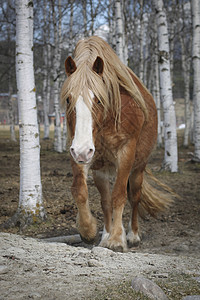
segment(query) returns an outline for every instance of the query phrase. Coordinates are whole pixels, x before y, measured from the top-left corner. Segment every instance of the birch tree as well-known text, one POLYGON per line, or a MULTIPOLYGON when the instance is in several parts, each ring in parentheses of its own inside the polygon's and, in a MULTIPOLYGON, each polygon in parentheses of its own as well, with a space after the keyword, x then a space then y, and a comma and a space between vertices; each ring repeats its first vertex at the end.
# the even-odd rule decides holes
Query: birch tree
POLYGON ((191 117, 190 98, 190 77, 191 61, 192 41, 190 27, 189 29, 186 25, 187 23, 191 24, 188 21, 188 14, 191 19, 191 11, 187 12, 186 14, 184 4, 183 4, 179 6, 179 38, 181 46, 181 60, 183 73, 184 85, 184 90, 185 112, 185 122, 184 139, 183 143, 184 147, 188 147, 189 143, 189 136, 191 128, 191 117), (187 28, 187 31, 183 29, 187 28))
POLYGON ((16 214, 7 222, 7 226, 18 224, 22 227, 24 226, 45 218, 45 213, 42 198, 42 189, 40 171, 40 154, 39 135, 37 119, 37 113, 35 87, 33 65, 33 2, 28 0, 15 0, 16 10, 16 72, 18 95, 19 121, 20 149, 20 186, 19 205, 16 214))
POLYGON ((192 0, 192 12, 193 34, 193 43, 192 58, 194 74, 193 87, 193 93, 194 113, 194 141, 195 147, 194 156, 194 160, 199 162, 200 160, 200 4, 199 0, 192 0))
POLYGON ((83 17, 83 21, 84 25, 83 23, 84 33, 84 37, 87 37, 88 33, 87 28, 87 14, 86 10, 87 2, 86 0, 82 0, 82 6, 83 10, 82 8, 83 17))
POLYGON ((49 65, 50 61, 49 56, 50 47, 49 42, 49 32, 50 26, 48 26, 47 11, 48 13, 47 6, 47 2, 48 1, 44 0, 43 15, 44 19, 43 34, 43 39, 44 43, 43 50, 43 55, 44 67, 43 76, 44 74, 43 83, 43 96, 44 116, 44 139, 49 139, 49 134, 50 130, 49 119, 48 114, 49 116, 49 102, 50 98, 49 87, 49 80, 50 76, 49 71, 50 70, 49 65))
MULTIPOLYGON (((69 33, 69 42, 68 55, 71 55, 72 57, 73 47, 73 30, 74 12, 74 1, 72 0, 70 0, 70 16, 69 33)), ((63 128, 62 143, 63 151, 66 151, 67 141, 67 130, 66 119, 66 115, 64 112, 63 124, 63 128)))
POLYGON ((115 9, 116 27, 116 52, 119 57, 121 61, 125 63, 124 61, 123 44, 124 33, 123 26, 122 13, 122 9, 121 2, 122 1, 118 0, 115 3, 115 9))
POLYGON ((116 52, 116 25, 115 8, 115 4, 113 4, 112 0, 109 0, 109 7, 110 9, 108 17, 109 25, 109 40, 112 47, 116 52), (110 20, 110 16, 112 16, 111 18, 111 22, 110 20))
POLYGON ((59 97, 60 93, 59 88, 60 66, 61 52, 61 0, 58 0, 58 21, 57 23, 56 16, 56 9, 55 0, 51 0, 52 4, 53 21, 54 31, 54 47, 53 68, 53 82, 54 82, 53 87, 54 107, 55 117, 55 121, 54 142, 54 147, 55 151, 60 152, 62 152, 62 142, 61 125, 60 121, 61 117, 60 108, 59 97))
POLYGON ((160 85, 161 101, 162 101, 164 116, 164 133, 165 153, 164 157, 163 168, 168 169, 172 172, 178 172, 178 159, 177 142, 176 125, 176 121, 175 110, 173 101, 171 81, 170 66, 169 44, 167 23, 166 16, 164 9, 162 0, 153 0, 154 8, 155 8, 157 24, 158 36, 158 49, 159 63, 160 85))
POLYGON ((155 100, 156 104, 157 111, 158 125, 158 129, 157 146, 160 147, 162 146, 162 141, 161 122, 161 111, 160 94, 159 75, 158 56, 158 46, 157 37, 156 26, 156 22, 154 22, 154 29, 153 36, 154 46, 153 61, 154 80, 153 81, 153 96, 155 100))
POLYGON ((143 82, 144 78, 144 51, 143 47, 144 43, 144 26, 143 9, 144 0, 141 0, 139 1, 140 5, 140 32, 139 36, 140 44, 140 56, 139 73, 139 77, 143 82))

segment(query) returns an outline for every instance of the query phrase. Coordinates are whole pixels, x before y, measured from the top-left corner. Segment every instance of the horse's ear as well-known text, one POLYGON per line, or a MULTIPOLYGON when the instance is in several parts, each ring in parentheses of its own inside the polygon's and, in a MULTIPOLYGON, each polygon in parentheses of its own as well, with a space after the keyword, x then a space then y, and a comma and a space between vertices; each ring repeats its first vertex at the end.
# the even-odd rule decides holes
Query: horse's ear
POLYGON ((100 58, 102 57, 97 56, 97 57, 93 65, 93 69, 92 67, 93 71, 95 71, 98 75, 102 76, 104 67, 104 63, 102 59, 100 58))
POLYGON ((69 56, 65 61, 65 68, 67 76, 69 76, 76 71, 77 68, 75 63, 71 56, 69 56))

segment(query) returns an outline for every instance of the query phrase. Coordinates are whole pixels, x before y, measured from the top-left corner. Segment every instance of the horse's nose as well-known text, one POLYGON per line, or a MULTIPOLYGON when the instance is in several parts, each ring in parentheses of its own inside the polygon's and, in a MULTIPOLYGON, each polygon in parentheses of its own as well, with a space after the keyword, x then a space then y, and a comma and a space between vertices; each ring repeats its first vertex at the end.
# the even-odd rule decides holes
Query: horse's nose
POLYGON ((92 148, 87 148, 82 151, 79 150, 72 147, 70 148, 70 152, 74 160, 78 163, 89 163, 91 160, 94 154, 95 150, 92 148))

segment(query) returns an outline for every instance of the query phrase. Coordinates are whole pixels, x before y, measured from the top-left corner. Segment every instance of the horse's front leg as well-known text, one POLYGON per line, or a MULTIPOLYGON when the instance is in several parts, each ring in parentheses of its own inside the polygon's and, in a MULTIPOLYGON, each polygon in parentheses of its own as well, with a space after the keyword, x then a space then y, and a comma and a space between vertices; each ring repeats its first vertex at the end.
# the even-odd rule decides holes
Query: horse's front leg
POLYGON ((106 168, 106 170, 94 170, 93 172, 93 176, 95 184, 97 188, 100 193, 101 197, 101 204, 104 216, 104 227, 102 237, 101 241, 102 240, 106 241, 104 240, 108 239, 110 231, 111 231, 112 215, 112 206, 110 189, 109 176, 109 172, 106 168))
POLYGON ((135 150, 135 142, 133 141, 127 145, 118 153, 117 164, 117 175, 115 184, 112 193, 112 199, 113 219, 110 233, 109 238, 101 241, 101 246, 106 247, 115 251, 123 252, 127 251, 127 247, 126 234, 123 226, 122 219, 123 212, 126 201, 127 195, 127 187, 129 175, 132 167, 135 155, 134 156, 135 150))
POLYGON ((76 163, 72 162, 73 177, 72 192, 73 198, 75 199, 77 206, 78 210, 77 221, 77 230, 78 228, 80 234, 83 241, 87 243, 92 243, 96 240, 97 236, 97 225, 96 220, 92 215, 89 207, 87 181, 86 183, 87 177, 87 167, 86 167, 82 165, 77 165, 76 163))

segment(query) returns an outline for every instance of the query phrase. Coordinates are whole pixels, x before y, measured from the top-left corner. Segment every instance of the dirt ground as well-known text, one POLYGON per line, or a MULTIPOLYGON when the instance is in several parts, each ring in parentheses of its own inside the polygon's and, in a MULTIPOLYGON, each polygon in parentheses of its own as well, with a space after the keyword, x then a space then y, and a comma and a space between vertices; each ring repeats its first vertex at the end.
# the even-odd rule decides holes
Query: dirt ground
MULTIPOLYGON (((186 149, 179 146, 179 172, 175 174, 171 174, 167 172, 160 171, 163 157, 163 149, 157 149, 153 152, 149 162, 149 167, 157 178, 171 187, 174 191, 180 195, 180 199, 177 199, 169 210, 155 219, 147 216, 145 220, 140 219, 140 226, 142 241, 138 248, 134 251, 162 254, 177 254, 189 256, 200 257, 200 164, 190 162, 193 149, 193 145, 186 149)), ((42 238, 64 235, 68 235, 77 233, 76 226, 76 217, 77 209, 71 195, 70 189, 72 181, 72 175, 68 153, 57 154, 53 150, 53 140, 43 141, 41 138, 41 168, 44 204, 48 217, 47 222, 27 228, 22 234, 28 236, 42 238)), ((0 132, 0 225, 14 214, 18 206, 19 192, 19 143, 10 142, 8 133, 1 129, 0 132)), ((91 174, 89 174, 88 184, 90 199, 90 205, 93 213, 98 220, 99 228, 102 231, 103 223, 103 218, 98 191, 94 186, 91 174)), ((124 213, 124 223, 127 227, 129 216, 129 207, 127 203, 124 213)), ((21 234, 18 227, 14 228, 1 230, 5 232, 21 234)), ((181 132, 179 132, 179 145, 181 145, 182 141, 181 132)))

